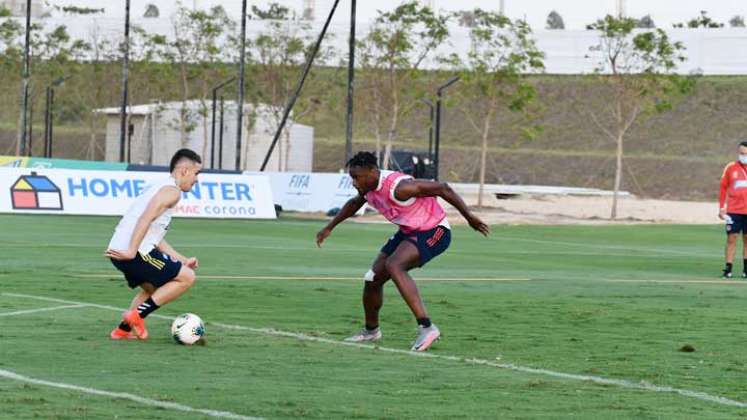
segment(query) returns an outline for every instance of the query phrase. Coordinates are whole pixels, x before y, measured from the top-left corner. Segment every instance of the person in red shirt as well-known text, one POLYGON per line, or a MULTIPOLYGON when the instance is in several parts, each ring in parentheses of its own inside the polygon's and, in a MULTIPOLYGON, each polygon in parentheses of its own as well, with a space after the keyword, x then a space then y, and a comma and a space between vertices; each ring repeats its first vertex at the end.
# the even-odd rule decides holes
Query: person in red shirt
POLYGON ((723 278, 731 278, 734 258, 739 234, 743 235, 743 277, 747 278, 747 141, 742 141, 738 147, 738 159, 725 166, 721 179, 719 201, 719 218, 725 220, 726 226, 727 240, 725 250, 725 257, 726 263, 723 272, 723 278))

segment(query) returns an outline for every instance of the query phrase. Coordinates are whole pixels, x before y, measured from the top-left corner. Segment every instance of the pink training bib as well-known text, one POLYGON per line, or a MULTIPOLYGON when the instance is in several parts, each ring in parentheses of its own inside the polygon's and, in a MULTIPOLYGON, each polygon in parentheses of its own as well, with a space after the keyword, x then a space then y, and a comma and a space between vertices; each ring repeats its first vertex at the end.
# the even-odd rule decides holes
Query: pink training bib
POLYGON ((399 200, 395 196, 395 191, 398 184, 405 179, 412 179, 411 176, 398 172, 380 170, 379 186, 374 190, 367 193, 365 197, 368 203, 382 214, 389 221, 399 226, 404 233, 411 233, 417 231, 425 231, 435 228, 444 219, 446 214, 436 197, 414 197, 404 202, 399 200))

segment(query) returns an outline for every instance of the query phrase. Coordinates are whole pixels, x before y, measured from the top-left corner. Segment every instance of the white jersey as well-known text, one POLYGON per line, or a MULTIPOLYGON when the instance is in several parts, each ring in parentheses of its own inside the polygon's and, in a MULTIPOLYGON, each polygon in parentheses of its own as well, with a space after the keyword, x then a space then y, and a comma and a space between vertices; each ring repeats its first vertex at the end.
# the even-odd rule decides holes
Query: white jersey
MULTIPOLYGON (((135 227, 139 219, 156 193, 166 186, 177 187, 176 182, 174 178, 170 176, 162 181, 157 181, 147 186, 141 195, 137 197, 135 201, 130 207, 122 218, 117 226, 109 244, 110 249, 125 251, 129 248, 130 242, 134 232, 135 227)), ((170 225, 173 212, 173 208, 169 208, 154 220, 149 227, 142 241, 138 247, 138 252, 142 255, 146 255, 158 245, 163 239, 170 225)))

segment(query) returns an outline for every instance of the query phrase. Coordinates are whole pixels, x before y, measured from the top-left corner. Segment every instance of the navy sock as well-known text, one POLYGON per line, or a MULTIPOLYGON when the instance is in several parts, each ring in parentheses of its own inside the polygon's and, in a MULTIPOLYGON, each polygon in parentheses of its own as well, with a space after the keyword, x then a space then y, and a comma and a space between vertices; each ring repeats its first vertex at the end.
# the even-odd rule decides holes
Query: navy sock
POLYGON ((124 331, 129 332, 131 331, 131 327, 127 324, 125 322, 121 322, 118 327, 120 329, 124 331))
POLYGON ((159 308, 159 306, 155 304, 155 302, 149 297, 146 301, 140 304, 137 309, 139 314, 141 318, 145 318, 152 312, 159 308))
POLYGON ((728 272, 732 272, 732 270, 733 264, 731 263, 726 263, 725 271, 728 272))
POLYGON ((428 328, 431 326, 431 322, 430 318, 418 318, 417 321, 418 325, 425 327, 423 328, 428 328))
POLYGON ((377 329, 378 327, 378 325, 372 326, 366 323, 365 325, 365 329, 369 331, 372 331, 377 329))

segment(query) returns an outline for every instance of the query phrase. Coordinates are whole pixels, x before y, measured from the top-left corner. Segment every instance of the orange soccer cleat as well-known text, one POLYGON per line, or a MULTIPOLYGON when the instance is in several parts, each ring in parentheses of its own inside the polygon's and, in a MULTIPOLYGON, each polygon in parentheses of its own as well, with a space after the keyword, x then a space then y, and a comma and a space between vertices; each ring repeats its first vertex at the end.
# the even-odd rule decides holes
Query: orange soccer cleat
POLYGON ((132 327, 132 331, 137 338, 143 340, 147 339, 148 335, 148 332, 145 326, 145 322, 136 309, 132 309, 124 313, 123 317, 123 321, 132 327))
POLYGON ((110 338, 113 340, 125 340, 136 339, 137 337, 131 332, 125 331, 118 327, 116 327, 116 328, 112 330, 110 334, 110 338))

